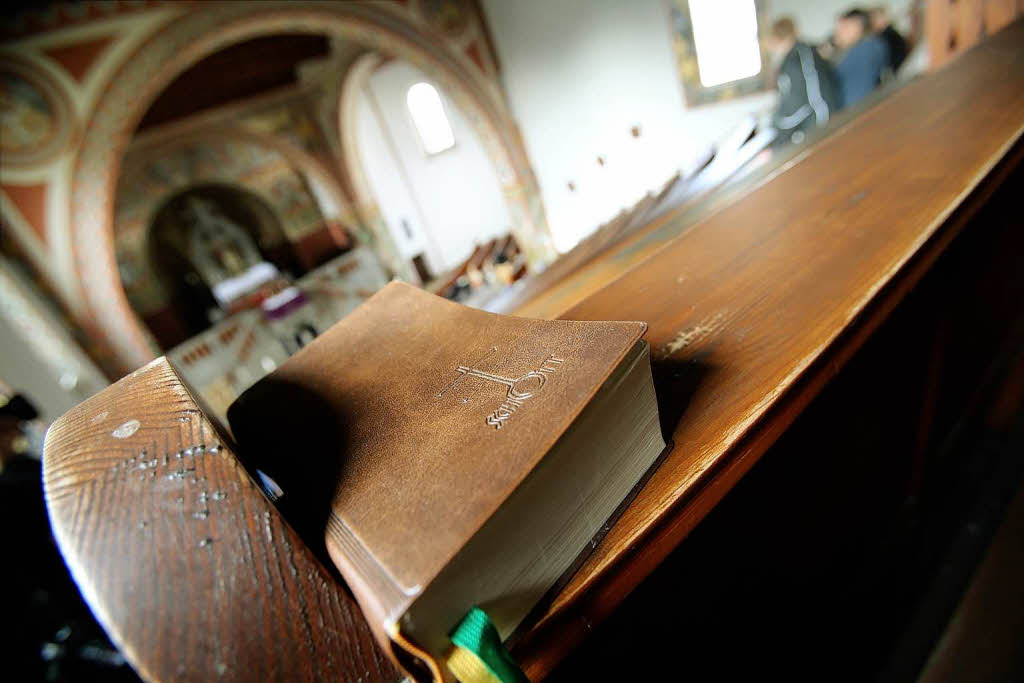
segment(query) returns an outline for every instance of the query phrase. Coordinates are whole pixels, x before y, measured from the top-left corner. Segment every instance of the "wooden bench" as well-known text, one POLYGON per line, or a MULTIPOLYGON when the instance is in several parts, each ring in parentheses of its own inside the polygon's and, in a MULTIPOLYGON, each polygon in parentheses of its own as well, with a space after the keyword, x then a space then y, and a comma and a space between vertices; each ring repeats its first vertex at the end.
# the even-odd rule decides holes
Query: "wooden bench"
POLYGON ((580 272, 595 264, 605 263, 632 245, 643 235, 648 235, 663 216, 678 214, 758 167, 755 158, 766 151, 774 138, 774 132, 759 130, 753 121, 745 121, 723 145, 699 162, 695 171, 689 176, 676 175, 669 179, 658 192, 649 194, 598 228, 542 271, 524 280, 520 285, 501 294, 487 305, 487 310, 504 313, 514 313, 531 317, 556 317, 534 310, 541 302, 563 290, 578 291, 573 283, 580 272))

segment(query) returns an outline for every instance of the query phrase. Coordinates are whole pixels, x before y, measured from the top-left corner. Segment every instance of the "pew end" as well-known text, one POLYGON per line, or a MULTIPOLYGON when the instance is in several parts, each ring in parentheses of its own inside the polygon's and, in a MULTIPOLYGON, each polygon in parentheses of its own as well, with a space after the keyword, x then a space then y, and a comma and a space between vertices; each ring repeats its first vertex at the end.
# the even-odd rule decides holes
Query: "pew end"
POLYGON ((226 436, 204 413, 170 362, 160 357, 71 410, 52 425, 46 437, 43 485, 54 535, 75 580, 98 620, 138 673, 146 680, 346 680, 356 671, 366 680, 397 680, 398 674, 376 643, 360 611, 345 587, 319 562, 263 494, 239 462, 226 436))

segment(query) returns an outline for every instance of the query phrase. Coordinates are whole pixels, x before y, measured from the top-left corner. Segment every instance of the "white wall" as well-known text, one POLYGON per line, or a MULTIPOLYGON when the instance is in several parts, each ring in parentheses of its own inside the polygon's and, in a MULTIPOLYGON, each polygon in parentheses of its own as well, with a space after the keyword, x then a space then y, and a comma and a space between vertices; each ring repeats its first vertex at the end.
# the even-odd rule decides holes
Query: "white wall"
POLYGON ((539 183, 556 246, 563 251, 618 212, 660 185, 734 128, 747 114, 770 108, 775 95, 763 95, 686 110, 673 52, 666 0, 514 0, 483 0, 485 13, 494 38, 510 105, 519 125, 539 183), (639 125, 642 137, 632 138, 630 128, 639 125), (604 167, 596 163, 599 154, 608 159, 604 167), (577 186, 574 193, 567 188, 570 180, 577 186))
POLYGON ((406 105, 406 95, 410 86, 421 81, 430 81, 419 70, 405 62, 392 60, 375 71, 359 101, 357 127, 360 155, 385 220, 403 256, 409 258, 422 251, 426 253, 429 267, 437 274, 457 265, 471 253, 474 245, 511 230, 512 226, 496 172, 482 144, 460 111, 440 92, 455 138, 455 147, 430 157, 423 152, 406 105), (404 219, 412 229, 415 235, 410 239, 401 227, 404 219))
POLYGON ((38 410, 42 419, 48 423, 107 385, 106 379, 80 347, 52 309, 52 304, 40 294, 21 268, 0 257, 0 379, 19 392, 25 394, 38 410))
POLYGON ((409 259, 419 253, 428 251, 427 228, 422 221, 410 188, 403 178, 397 159, 388 143, 382 123, 371 105, 369 97, 364 94, 358 98, 356 128, 357 134, 356 143, 359 148, 359 155, 369 183, 373 190, 384 221, 403 259, 409 259), (402 228, 403 219, 409 223, 413 237, 408 236, 402 228))

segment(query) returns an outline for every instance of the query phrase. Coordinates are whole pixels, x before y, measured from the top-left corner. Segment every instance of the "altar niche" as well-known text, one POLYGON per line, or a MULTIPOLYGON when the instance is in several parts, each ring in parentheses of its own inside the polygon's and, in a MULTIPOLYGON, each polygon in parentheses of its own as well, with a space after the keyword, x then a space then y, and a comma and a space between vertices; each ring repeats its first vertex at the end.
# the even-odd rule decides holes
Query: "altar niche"
POLYGON ((171 308, 180 322, 181 338, 158 340, 165 349, 207 329, 212 323, 229 314, 224 297, 217 294, 218 288, 263 264, 268 264, 282 273, 298 276, 301 272, 297 259, 275 213, 264 200, 251 192, 227 184, 205 184, 191 187, 172 196, 158 209, 150 226, 148 244, 150 261, 157 277, 170 296, 171 308))

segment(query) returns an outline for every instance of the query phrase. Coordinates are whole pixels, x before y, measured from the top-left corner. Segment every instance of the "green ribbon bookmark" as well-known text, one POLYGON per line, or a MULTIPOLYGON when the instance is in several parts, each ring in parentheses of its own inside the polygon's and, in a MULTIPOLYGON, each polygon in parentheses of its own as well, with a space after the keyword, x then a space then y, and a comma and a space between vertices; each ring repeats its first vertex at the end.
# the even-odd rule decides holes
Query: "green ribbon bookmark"
POLYGON ((478 607, 473 607, 450 635, 454 647, 447 657, 446 663, 454 675, 463 683, 529 683, 528 679, 504 648, 497 630, 485 612, 478 607))

